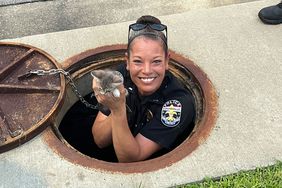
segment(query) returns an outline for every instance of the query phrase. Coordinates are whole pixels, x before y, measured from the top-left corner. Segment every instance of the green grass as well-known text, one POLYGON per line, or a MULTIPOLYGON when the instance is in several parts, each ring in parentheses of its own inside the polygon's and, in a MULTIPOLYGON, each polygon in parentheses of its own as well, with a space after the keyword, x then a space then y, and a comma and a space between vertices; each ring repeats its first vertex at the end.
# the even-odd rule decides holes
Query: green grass
POLYGON ((219 180, 214 180, 210 178, 206 178, 203 182, 197 183, 187 184, 182 186, 178 186, 178 188, 282 188, 282 162, 278 161, 275 165, 263 168, 256 168, 255 170, 247 171, 242 171, 238 173, 226 176, 221 177, 219 180))

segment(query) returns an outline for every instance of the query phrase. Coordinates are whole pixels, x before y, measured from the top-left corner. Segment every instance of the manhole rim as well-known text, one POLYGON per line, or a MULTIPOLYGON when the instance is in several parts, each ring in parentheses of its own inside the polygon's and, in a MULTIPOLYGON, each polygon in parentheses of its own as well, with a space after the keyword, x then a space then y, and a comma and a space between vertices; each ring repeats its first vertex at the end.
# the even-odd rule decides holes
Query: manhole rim
MULTIPOLYGON (((216 123, 218 102, 216 91, 212 83, 208 77, 207 74, 202 71, 201 68, 189 59, 171 50, 170 49, 171 59, 185 66, 195 77, 199 83, 203 93, 204 99, 204 110, 202 118, 196 129, 189 139, 184 140, 181 144, 169 153, 153 159, 143 161, 128 163, 118 163, 108 162, 89 157, 73 149, 58 139, 52 128, 48 128, 43 135, 43 139, 52 150, 64 159, 68 160, 69 162, 89 168, 98 169, 104 171, 110 172, 133 173, 143 173, 158 170, 170 166, 186 157, 196 150, 198 146, 205 142, 216 123)), ((115 51, 126 50, 127 46, 124 44, 118 44, 114 45, 109 45, 87 50, 69 58, 62 63, 62 67, 66 70, 78 62, 90 56, 95 56, 95 55, 111 51, 115 51)))

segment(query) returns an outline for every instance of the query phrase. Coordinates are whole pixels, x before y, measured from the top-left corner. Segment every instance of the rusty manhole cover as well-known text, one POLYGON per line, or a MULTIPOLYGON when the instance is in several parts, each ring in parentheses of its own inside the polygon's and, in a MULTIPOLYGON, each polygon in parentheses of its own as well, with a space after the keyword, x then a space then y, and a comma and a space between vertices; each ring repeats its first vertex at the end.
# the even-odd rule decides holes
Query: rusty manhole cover
POLYGON ((49 55, 41 50, 31 46, 27 45, 11 43, 4 43, 0 42, 0 153, 18 146, 34 137, 46 128, 59 106, 63 98, 65 87, 65 78, 61 75, 38 76, 25 79, 19 76, 26 74, 30 70, 42 69, 46 70, 51 69, 58 68, 58 63, 49 55))

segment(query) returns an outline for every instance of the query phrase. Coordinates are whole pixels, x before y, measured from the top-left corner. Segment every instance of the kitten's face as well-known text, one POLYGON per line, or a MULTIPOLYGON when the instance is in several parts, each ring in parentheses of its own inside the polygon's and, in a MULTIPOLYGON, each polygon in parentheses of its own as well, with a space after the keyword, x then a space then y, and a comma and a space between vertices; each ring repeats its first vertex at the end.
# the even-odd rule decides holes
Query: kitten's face
POLYGON ((119 72, 111 70, 95 70, 91 72, 91 74, 94 78, 99 85, 100 83, 100 89, 104 91, 105 92, 109 92, 114 90, 118 86, 123 83, 123 78, 119 72))

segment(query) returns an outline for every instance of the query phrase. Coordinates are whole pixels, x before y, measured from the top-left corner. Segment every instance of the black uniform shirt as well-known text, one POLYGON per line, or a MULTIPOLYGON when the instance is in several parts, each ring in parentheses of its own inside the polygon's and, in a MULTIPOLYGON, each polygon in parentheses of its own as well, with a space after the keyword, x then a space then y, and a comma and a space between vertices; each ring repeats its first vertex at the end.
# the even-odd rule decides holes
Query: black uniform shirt
MULTIPOLYGON (((126 99, 127 107, 127 114, 128 124, 134 137, 139 133, 145 137, 157 143, 161 146, 167 149, 171 149, 175 144, 179 136, 184 132, 193 130, 195 113, 194 100, 191 94, 169 71, 166 72, 165 77, 160 87, 156 92, 149 96, 139 96, 137 88, 131 79, 128 71, 126 69, 124 64, 117 69, 124 77, 124 86, 128 91, 128 95, 126 99)), ((106 110, 101 110, 105 115, 109 115, 111 113, 106 110)))

